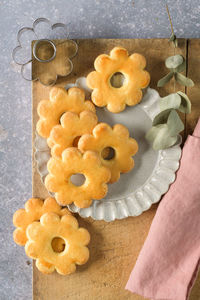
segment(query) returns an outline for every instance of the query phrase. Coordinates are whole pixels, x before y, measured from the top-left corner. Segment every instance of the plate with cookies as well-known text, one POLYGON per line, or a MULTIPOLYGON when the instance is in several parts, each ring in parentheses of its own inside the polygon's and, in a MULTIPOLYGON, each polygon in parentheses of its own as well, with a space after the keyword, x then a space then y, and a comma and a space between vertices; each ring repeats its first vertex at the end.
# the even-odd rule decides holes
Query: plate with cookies
POLYGON ((35 159, 37 163, 37 168, 42 181, 49 192, 61 206, 67 206, 70 211, 79 213, 83 217, 91 217, 97 220, 111 221, 139 215, 150 208, 152 204, 158 202, 174 180, 181 153, 180 145, 181 137, 174 146, 167 149, 154 151, 145 138, 147 131, 151 128, 153 119, 159 112, 158 102, 160 97, 157 91, 149 87, 150 75, 145 69, 146 63, 145 57, 137 53, 129 54, 125 48, 116 47, 108 54, 99 55, 94 62, 94 71, 90 72, 87 77, 81 77, 74 83, 69 84, 64 88, 55 86, 50 90, 49 99, 40 101, 37 109, 39 120, 36 127, 35 152, 35 159))

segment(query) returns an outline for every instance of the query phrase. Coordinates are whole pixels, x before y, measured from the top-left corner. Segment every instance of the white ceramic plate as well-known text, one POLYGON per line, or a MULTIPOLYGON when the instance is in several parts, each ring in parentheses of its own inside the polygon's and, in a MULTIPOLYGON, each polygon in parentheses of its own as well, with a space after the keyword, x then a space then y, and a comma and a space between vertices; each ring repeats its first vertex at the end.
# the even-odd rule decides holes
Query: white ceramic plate
MULTIPOLYGON (((122 112, 118 114, 111 113, 104 108, 97 108, 97 113, 99 122, 106 122, 112 126, 117 123, 125 125, 129 130, 130 136, 135 138, 139 145, 139 152, 134 156, 135 166, 133 170, 126 174, 121 174, 119 181, 113 184, 109 184, 109 188, 107 196, 103 199, 93 201, 92 205, 88 208, 80 209, 73 204, 68 206, 71 211, 79 213, 83 217, 91 217, 98 220, 112 221, 116 219, 122 219, 131 216, 138 216, 144 211, 149 209, 153 203, 158 202, 163 194, 168 190, 169 186, 175 179, 175 173, 179 166, 179 162, 181 155, 181 151, 180 147, 181 137, 176 145, 168 149, 160 151, 154 151, 149 145, 145 139, 145 134, 151 126, 153 117, 159 112, 158 103, 160 97, 156 90, 148 88, 140 104, 133 107, 128 107, 122 112)), ((35 142, 35 149, 36 147, 35 157, 40 175, 43 182, 45 177, 48 173, 47 168, 47 162, 50 157, 50 152, 45 139, 42 138, 37 135, 35 142)), ((83 88, 85 84, 85 79, 81 77, 76 85, 83 88)))

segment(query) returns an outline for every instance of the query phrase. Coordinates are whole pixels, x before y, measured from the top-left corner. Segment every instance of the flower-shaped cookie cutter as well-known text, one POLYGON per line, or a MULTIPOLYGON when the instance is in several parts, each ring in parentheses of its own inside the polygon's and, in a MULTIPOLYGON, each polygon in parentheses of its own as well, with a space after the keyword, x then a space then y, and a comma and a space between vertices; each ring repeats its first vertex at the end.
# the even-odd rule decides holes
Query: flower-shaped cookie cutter
POLYGON ((69 35, 67 25, 62 23, 58 23, 52 24, 47 18, 38 18, 33 23, 33 27, 23 27, 18 31, 17 38, 18 46, 13 49, 12 56, 13 59, 16 64, 21 65, 21 74, 24 79, 30 81, 34 81, 39 80, 42 84, 47 86, 54 85, 58 77, 58 76, 65 77, 71 73, 73 69, 73 65, 71 59, 77 54, 78 46, 75 41, 68 39, 69 35))

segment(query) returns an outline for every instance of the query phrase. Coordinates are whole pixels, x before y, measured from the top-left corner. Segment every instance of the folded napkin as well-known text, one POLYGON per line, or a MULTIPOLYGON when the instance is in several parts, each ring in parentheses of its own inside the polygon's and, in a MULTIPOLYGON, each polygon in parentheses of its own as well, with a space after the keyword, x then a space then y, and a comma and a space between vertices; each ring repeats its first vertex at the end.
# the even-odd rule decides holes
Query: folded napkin
POLYGON ((163 198, 158 208, 150 229, 148 236, 141 251, 135 266, 126 285, 126 289, 150 299, 169 300, 183 300, 188 299, 190 292, 196 278, 198 270, 200 257, 200 118, 192 136, 188 136, 183 149, 179 168, 175 181, 163 198))

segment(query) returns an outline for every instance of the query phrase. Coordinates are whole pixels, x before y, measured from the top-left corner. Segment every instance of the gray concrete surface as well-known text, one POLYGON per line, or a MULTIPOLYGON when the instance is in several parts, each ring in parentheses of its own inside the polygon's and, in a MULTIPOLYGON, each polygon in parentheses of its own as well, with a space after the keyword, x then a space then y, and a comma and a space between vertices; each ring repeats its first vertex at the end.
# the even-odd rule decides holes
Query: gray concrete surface
MULTIPOLYGON (((14 244, 12 237, 13 226, 12 217, 14 211, 23 206, 25 200, 31 196, 31 84, 25 81, 20 77, 19 68, 15 66, 11 58, 11 51, 16 45, 16 33, 23 26, 31 26, 34 19, 41 17, 47 17, 53 22, 61 22, 70 23, 70 38, 145 38, 168 37, 170 33, 170 28, 165 8, 165 1, 149 0, 42 0, 1 0, 0 5, 0 220, 0 300, 26 300, 32 298, 32 273, 30 261, 24 254, 24 249, 14 244)), ((175 31, 178 37, 200 37, 200 0, 169 0, 168 3, 172 17, 175 31)))

